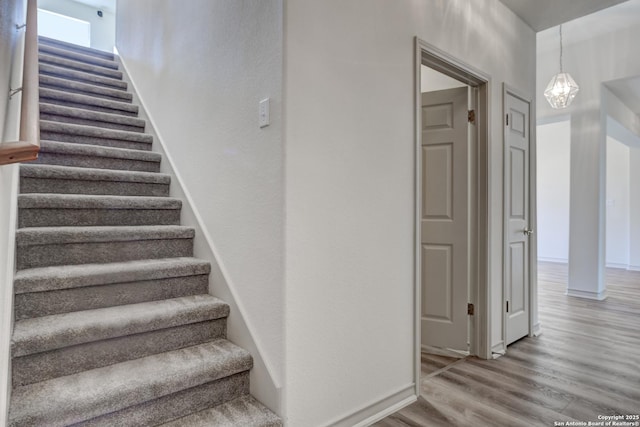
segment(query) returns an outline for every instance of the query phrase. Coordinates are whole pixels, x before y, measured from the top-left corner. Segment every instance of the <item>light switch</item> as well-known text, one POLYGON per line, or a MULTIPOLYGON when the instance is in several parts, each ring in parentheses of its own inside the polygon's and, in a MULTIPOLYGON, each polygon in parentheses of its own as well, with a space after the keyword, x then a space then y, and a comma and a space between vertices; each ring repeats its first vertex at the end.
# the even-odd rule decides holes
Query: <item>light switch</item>
POLYGON ((260 128, 264 128, 270 124, 270 98, 266 98, 259 102, 259 124, 260 128))

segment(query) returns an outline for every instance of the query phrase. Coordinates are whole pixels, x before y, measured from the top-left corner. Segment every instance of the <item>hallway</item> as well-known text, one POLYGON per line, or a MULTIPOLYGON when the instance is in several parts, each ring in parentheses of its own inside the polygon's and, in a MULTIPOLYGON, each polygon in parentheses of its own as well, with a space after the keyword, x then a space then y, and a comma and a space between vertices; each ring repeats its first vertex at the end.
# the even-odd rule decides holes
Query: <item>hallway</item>
POLYGON ((376 427, 425 426, 553 426, 554 422, 587 421, 603 421, 597 416, 635 415, 631 423, 618 425, 638 425, 640 410, 640 303, 640 273, 616 269, 607 269, 608 298, 603 301, 592 301, 564 296, 567 280, 567 264, 540 263, 538 271, 539 293, 539 313, 543 334, 536 338, 525 338, 509 346, 507 355, 491 361, 469 358, 450 365, 447 369, 434 376, 423 379, 422 395, 417 402, 375 424, 376 427))

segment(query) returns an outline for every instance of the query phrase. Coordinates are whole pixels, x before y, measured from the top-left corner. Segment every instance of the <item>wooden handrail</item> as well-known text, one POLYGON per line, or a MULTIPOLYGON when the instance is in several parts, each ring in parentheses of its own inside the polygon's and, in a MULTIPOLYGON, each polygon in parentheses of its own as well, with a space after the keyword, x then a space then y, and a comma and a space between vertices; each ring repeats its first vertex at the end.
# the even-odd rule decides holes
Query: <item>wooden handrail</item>
POLYGON ((22 97, 20 121, 19 142, 8 142, 0 144, 0 165, 35 160, 40 149, 39 100, 39 85, 37 19, 37 0, 27 0, 26 26, 22 88, 22 97))

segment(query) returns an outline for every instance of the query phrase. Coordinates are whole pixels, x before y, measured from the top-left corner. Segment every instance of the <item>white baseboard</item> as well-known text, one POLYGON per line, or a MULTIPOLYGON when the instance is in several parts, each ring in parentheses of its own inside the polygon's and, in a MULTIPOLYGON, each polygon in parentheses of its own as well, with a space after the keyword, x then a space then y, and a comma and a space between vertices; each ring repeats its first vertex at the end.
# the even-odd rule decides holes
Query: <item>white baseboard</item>
POLYGON ((338 420, 326 424, 325 427, 366 427, 392 414, 416 401, 418 396, 415 393, 415 384, 410 384, 384 398, 370 404, 338 420))
POLYGON ((421 351, 425 353, 443 356, 447 357, 460 358, 465 358, 471 354, 467 351, 463 351, 445 348, 435 347, 422 344, 421 347, 421 351))
POLYGON ((601 301, 607 298, 606 290, 599 292, 583 291, 579 290, 567 289, 566 295, 574 297, 601 301))
POLYGON ((640 265, 628 265, 627 268, 628 271, 640 271, 640 265))
POLYGON ((536 259, 540 262, 544 262, 557 263, 567 264, 568 263, 568 259, 564 258, 541 257, 539 257, 536 259))
POLYGON ((504 344, 504 340, 503 342, 502 340, 492 346, 491 350, 493 359, 496 359, 505 354, 506 354, 506 347, 504 344))
POLYGON ((624 263, 606 263, 606 267, 609 268, 624 269, 628 269, 629 265, 624 263))
POLYGON ((532 335, 535 337, 540 336, 542 333, 541 323, 539 322, 534 325, 532 335))

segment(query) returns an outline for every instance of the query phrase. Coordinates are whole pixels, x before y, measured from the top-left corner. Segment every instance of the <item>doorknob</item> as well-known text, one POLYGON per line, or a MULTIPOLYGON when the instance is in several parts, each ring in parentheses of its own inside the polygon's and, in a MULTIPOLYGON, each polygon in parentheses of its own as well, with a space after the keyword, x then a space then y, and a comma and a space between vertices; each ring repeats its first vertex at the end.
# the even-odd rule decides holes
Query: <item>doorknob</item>
POLYGON ((523 233, 527 236, 531 236, 533 234, 533 230, 528 228, 525 228, 523 231, 523 233))

